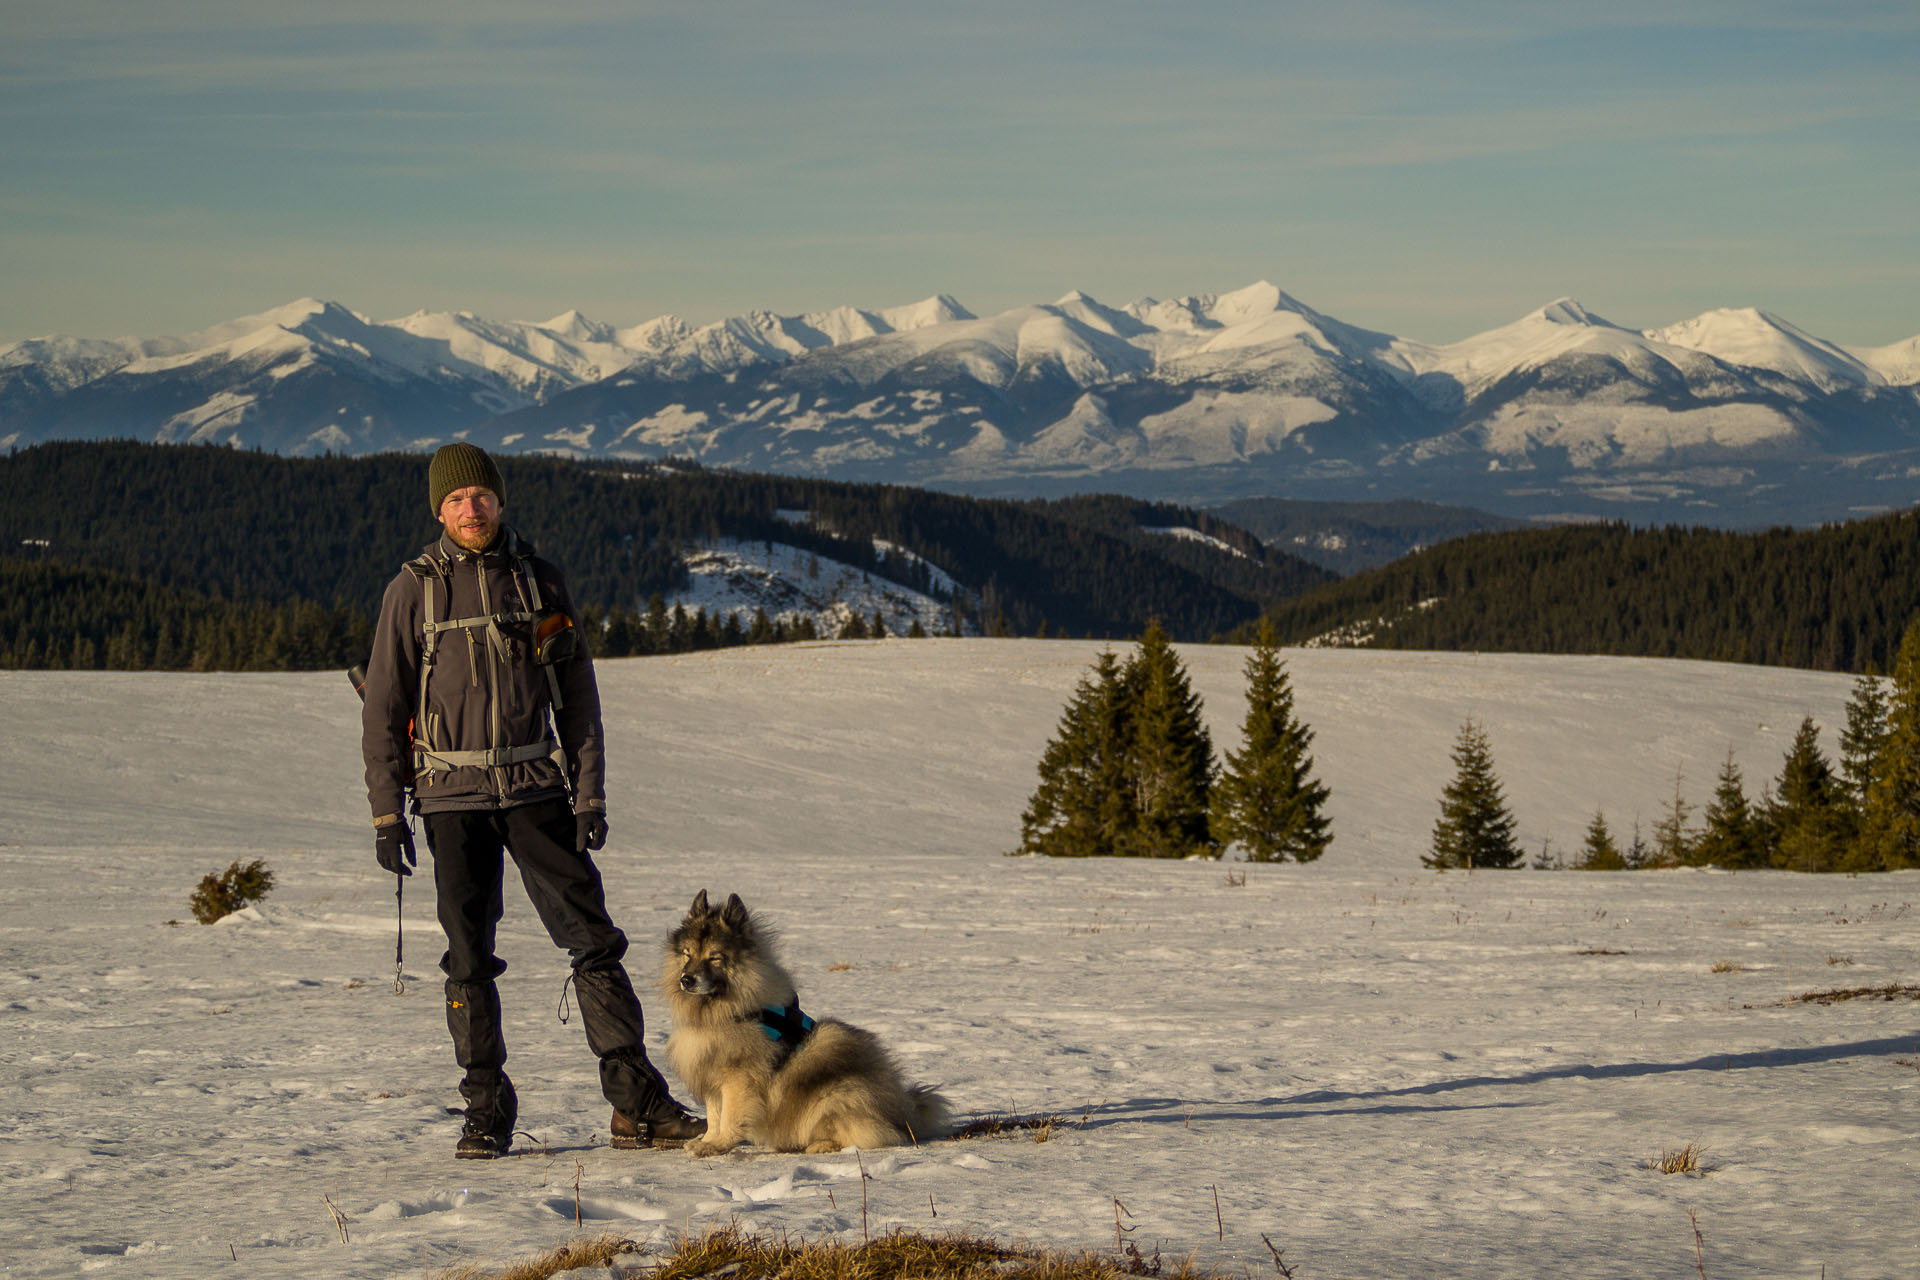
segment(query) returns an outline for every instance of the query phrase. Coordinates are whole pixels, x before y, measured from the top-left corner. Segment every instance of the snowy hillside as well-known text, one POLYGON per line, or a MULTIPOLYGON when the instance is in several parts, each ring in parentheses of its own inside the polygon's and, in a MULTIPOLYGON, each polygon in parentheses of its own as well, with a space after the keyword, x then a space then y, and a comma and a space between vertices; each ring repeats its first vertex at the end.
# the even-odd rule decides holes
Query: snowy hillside
MULTIPOLYGON (((11 1139, 0 1150, 0 1259, 11 1277, 392 1277, 531 1254, 584 1229, 653 1241, 721 1225, 816 1238, 906 1228, 1111 1250, 1117 1212, 1136 1246, 1234 1275, 1272 1274, 1268 1240, 1306 1280, 1582 1280, 1596 1276, 1792 1276, 1892 1280, 1920 1270, 1912 1181, 1920 1161, 1920 1006, 1909 1000, 1794 1001, 1807 993, 1920 982, 1913 904, 1920 875, 1809 878, 1777 873, 1424 873, 1418 866, 1461 718, 1485 724, 1527 844, 1569 847, 1596 805, 1618 824, 1659 811, 1680 768, 1698 798, 1730 748, 1754 785, 1773 776, 1802 713, 1834 732, 1850 687, 1844 676, 1659 661, 1346 652, 1288 655, 1336 822, 1332 851, 1312 867, 1008 859, 1040 749, 1098 646, 1076 642, 931 640, 760 648, 603 663, 613 836, 599 860, 640 975, 696 890, 737 891, 779 927, 807 1007, 872 1027, 917 1077, 941 1080, 962 1111, 1058 1114, 1053 1140, 987 1139, 827 1157, 612 1151, 583 1033, 553 1016, 566 968, 511 883, 501 939, 507 1031, 525 1130, 509 1160, 455 1164, 455 1071, 445 1036, 426 876, 406 887, 406 994, 393 994, 394 888, 371 860, 352 694, 337 673, 249 676, 1 672, 0 1098, 11 1139), (202 874, 258 856, 279 876, 267 903, 211 928, 191 923, 184 900, 202 874), (1691 1142, 1705 1146, 1706 1177, 1662 1176, 1646 1163, 1691 1142)), ((1235 745, 1243 649, 1184 649, 1220 747, 1235 745)))
MULTIPOLYGON (((950 632, 956 624, 951 603, 957 585, 940 573, 941 598, 917 592, 856 567, 784 544, 725 541, 690 552, 686 558, 692 586, 663 603, 670 609, 678 605, 691 614, 703 608, 709 615, 737 617, 744 627, 751 624, 756 611, 764 611, 769 621, 792 625, 806 618, 821 637, 836 637, 855 613, 868 625, 878 615, 890 635, 906 636, 916 624, 930 636, 950 632)), ((962 634, 978 630, 970 620, 962 624, 962 634)), ((880 551, 903 554, 882 544, 880 551)))
POLYGON ((52 338, 0 347, 0 447, 108 435, 230 443, 294 454, 424 448, 458 435, 489 447, 594 456, 692 457, 711 465, 1032 495, 1102 488, 1192 503, 1271 494, 1344 500, 1413 496, 1482 504, 1509 515, 1657 515, 1729 525, 1831 518, 1910 503, 1920 464, 1920 340, 1849 350, 1757 308, 1722 308, 1664 327, 1636 331, 1562 297, 1508 325, 1443 346, 1368 330, 1326 315, 1264 280, 1237 290, 1110 306, 1080 292, 978 318, 948 295, 879 310, 842 306, 787 317, 760 310, 698 326, 671 315, 621 329, 569 311, 540 323, 490 321, 467 313, 419 313, 385 324, 312 298, 181 338, 109 341, 52 338))

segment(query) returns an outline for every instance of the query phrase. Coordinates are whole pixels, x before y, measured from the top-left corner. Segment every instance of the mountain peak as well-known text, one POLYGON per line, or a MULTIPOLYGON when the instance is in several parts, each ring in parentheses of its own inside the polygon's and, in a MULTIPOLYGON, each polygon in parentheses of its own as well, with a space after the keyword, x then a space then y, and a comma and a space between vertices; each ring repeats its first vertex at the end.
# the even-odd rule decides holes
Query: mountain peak
POLYGON ((587 318, 577 309, 569 309, 547 321, 533 326, 558 336, 578 341, 604 341, 610 332, 608 327, 587 318))
POLYGON ((1772 370, 1827 386, 1858 385, 1874 382, 1876 375, 1871 365, 1832 343, 1809 334, 1781 318, 1754 307, 1712 309, 1688 320, 1647 333, 1649 339, 1698 351, 1728 362, 1772 370))
POLYGON ((1240 289, 1216 296, 1205 309, 1207 316, 1219 323, 1230 326, 1281 309, 1286 296, 1278 287, 1263 279, 1240 289))
POLYGON ((904 331, 955 321, 974 320, 976 316, 949 294, 942 293, 929 297, 918 302, 882 310, 879 315, 895 331, 904 331))
POLYGON ((1588 326, 1613 327, 1609 322, 1589 311, 1574 298, 1563 296, 1532 313, 1527 319, 1538 319, 1554 324, 1588 326))

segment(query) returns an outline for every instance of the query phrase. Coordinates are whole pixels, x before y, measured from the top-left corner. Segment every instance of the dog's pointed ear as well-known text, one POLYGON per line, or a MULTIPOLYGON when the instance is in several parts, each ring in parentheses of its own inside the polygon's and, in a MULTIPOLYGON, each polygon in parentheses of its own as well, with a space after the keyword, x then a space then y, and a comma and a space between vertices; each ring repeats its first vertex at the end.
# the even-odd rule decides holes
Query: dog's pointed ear
POLYGON ((730 927, 738 928, 746 922, 748 913, 744 903, 737 894, 730 894, 728 899, 720 914, 722 921, 730 927))
POLYGON ((698 892, 688 912, 689 917, 699 917, 710 915, 711 911, 706 890, 704 888, 698 892))

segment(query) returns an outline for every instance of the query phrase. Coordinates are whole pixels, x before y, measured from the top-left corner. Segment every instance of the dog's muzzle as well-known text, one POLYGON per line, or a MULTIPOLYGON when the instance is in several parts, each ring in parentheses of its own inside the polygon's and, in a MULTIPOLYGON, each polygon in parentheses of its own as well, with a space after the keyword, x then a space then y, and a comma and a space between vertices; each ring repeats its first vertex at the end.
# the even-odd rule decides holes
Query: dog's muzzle
POLYGON ((695 970, 691 970, 682 973, 679 980, 679 986, 682 991, 695 996, 710 996, 719 989, 719 984, 711 974, 695 970))

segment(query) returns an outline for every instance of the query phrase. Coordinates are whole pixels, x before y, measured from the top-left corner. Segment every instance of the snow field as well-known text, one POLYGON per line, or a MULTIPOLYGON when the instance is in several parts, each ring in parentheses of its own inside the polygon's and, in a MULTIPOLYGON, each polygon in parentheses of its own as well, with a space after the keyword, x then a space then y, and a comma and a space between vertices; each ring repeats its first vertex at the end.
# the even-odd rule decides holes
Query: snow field
MULTIPOLYGON (((1429 873, 1418 868, 1461 717, 1484 722, 1524 836, 1570 851, 1593 808, 1652 824, 1681 766, 1700 802, 1729 746, 1757 795, 1806 711, 1833 732, 1850 687, 1845 677, 1691 663, 1349 652, 1287 654, 1333 804, 1335 845, 1319 865, 1282 867, 1008 859, 1040 749, 1097 644, 966 640, 811 645, 605 662, 613 839, 600 861, 645 999, 662 938, 698 889, 739 893, 777 927, 807 1008, 875 1029, 916 1078, 941 1082, 962 1113, 1058 1114, 1051 1142, 1012 1137, 821 1157, 614 1152, 579 1023, 555 1018, 564 968, 516 886, 508 885, 502 989, 524 1153, 490 1165, 452 1161, 456 1075, 442 1023, 427 875, 407 882, 407 994, 392 993, 394 892, 370 858, 352 694, 341 677, 0 673, 0 1029, 0 1083, 11 1139, 0 1148, 0 1266, 17 1276, 393 1276, 550 1248, 582 1225, 650 1240, 736 1221, 749 1230, 852 1236, 867 1228, 955 1229, 1063 1248, 1112 1248, 1117 1199, 1136 1246, 1256 1275, 1272 1265, 1263 1233, 1309 1278, 1694 1275, 1693 1210, 1709 1276, 1902 1277, 1920 1270, 1913 1192, 1920 1011, 1912 1002, 1782 1003, 1804 992, 1916 981, 1913 904, 1920 875, 1429 873), (210 928, 191 923, 184 901, 201 874, 265 857, 279 885, 263 905, 210 928), (1645 1162, 1689 1141, 1705 1146, 1708 1177, 1661 1176, 1645 1162)), ((1220 750, 1237 744, 1242 649, 1185 648, 1220 750)))

